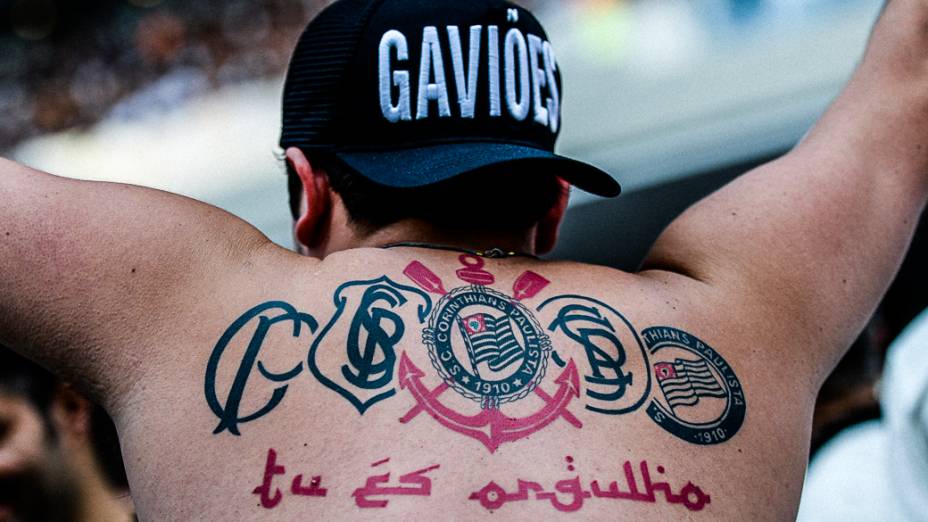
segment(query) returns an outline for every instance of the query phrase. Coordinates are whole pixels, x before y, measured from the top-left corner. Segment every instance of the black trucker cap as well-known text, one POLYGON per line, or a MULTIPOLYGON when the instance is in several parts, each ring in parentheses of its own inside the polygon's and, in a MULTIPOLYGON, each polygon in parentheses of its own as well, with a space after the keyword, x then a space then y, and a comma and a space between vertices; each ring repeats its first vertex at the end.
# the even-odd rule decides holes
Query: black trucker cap
POLYGON ((557 175, 580 189, 609 198, 620 194, 620 186, 610 175, 595 167, 553 153, 561 127, 562 82, 554 51, 541 24, 527 10, 502 0, 338 0, 312 20, 300 38, 291 61, 284 89, 281 147, 330 152, 355 171, 378 184, 400 188, 424 186, 487 167, 522 166, 557 175))

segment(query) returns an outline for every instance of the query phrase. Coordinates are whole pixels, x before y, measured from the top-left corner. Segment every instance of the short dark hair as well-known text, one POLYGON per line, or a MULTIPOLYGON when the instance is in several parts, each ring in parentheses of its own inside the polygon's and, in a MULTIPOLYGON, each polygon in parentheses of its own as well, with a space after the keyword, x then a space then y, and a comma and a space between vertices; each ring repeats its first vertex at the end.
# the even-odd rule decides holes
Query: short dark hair
MULTIPOLYGON (((482 231, 522 232, 537 224, 557 202, 564 189, 556 175, 535 168, 535 162, 525 162, 512 166, 502 165, 475 171, 436 184, 414 188, 397 188, 380 185, 362 176, 332 154, 314 152, 307 155, 312 163, 326 173, 331 187, 344 200, 351 222, 365 235, 404 219, 420 219, 446 230, 468 229, 482 231)), ((291 164, 287 161, 288 183, 291 213, 296 220, 299 216, 299 208, 303 186, 291 164)))
MULTIPOLYGON (((52 441, 57 437, 50 420, 51 407, 60 381, 45 369, 3 346, 0 346, 0 392, 25 399, 39 412, 52 441)), ((119 488, 128 487, 127 479, 116 430, 113 421, 101 407, 91 401, 90 426, 93 449, 98 463, 111 486, 119 488)))

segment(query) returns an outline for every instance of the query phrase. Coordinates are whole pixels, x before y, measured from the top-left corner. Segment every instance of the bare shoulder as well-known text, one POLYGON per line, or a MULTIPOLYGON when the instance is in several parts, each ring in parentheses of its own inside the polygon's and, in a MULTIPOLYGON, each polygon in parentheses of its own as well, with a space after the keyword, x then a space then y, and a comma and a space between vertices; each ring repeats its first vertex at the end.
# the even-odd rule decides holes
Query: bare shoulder
MULTIPOLYGON (((196 313, 178 317, 172 332, 158 339, 157 370, 148 374, 122 419, 126 449, 139 459, 129 465, 139 491, 154 491, 155 484, 179 493, 191 478, 208 482, 211 471, 227 475, 229 496, 221 503, 204 497, 183 500, 202 513, 296 514, 310 508, 331 516, 364 515, 379 499, 376 486, 366 490, 365 478, 387 469, 399 476, 416 468, 417 481, 433 485, 407 498, 389 498, 392 514, 426 511, 437 515, 450 506, 462 518, 476 518, 507 503, 507 512, 544 516, 583 509, 589 516, 608 516, 613 501, 622 500, 633 517, 676 517, 695 512, 721 520, 744 515, 745 480, 779 492, 776 510, 786 518, 801 483, 802 451, 785 460, 770 443, 769 435, 776 426, 779 446, 803 447, 805 412, 798 411, 790 381, 757 363, 765 338, 721 318, 727 311, 710 306, 713 294, 703 283, 668 273, 631 274, 589 265, 521 259, 485 259, 465 254, 371 249, 343 252, 321 261, 303 258, 270 245, 255 251, 250 261, 222 274, 215 294, 197 296, 196 313), (576 479, 577 500, 539 501, 576 479), (320 499, 304 498, 312 483, 289 487, 299 473, 311 473, 320 499), (165 459, 164 446, 184 443, 189 452, 165 459), (518 487, 530 481, 540 494, 521 498, 518 487), (621 476, 621 494, 608 483, 621 476), (564 480, 558 461, 575 477, 564 480), (183 466, 187 460, 208 466, 183 466), (240 455, 232 465, 225 456, 240 455)), ((172 513, 163 499, 142 493, 138 501, 146 513, 172 513)))
POLYGON ((178 327, 197 314, 204 298, 224 292, 226 275, 245 269, 268 241, 258 230, 227 212, 195 200, 144 187, 64 178, 0 159, 0 219, 3 229, 0 239, 0 284, 5 292, 0 307, 0 339, 61 374, 110 407, 118 408, 118 401, 155 362, 151 360, 169 352, 162 339, 171 338, 178 327))
MULTIPOLYGON (((802 446, 806 419, 810 414, 817 392, 819 367, 814 363, 814 351, 823 341, 809 334, 809 323, 791 319, 792 310, 767 309, 763 296, 744 297, 744 293, 671 271, 654 269, 635 273, 573 263, 558 263, 552 266, 571 282, 564 288, 555 287, 538 309, 543 324, 548 325, 555 343, 583 348, 578 359, 581 368, 587 368, 587 386, 605 396, 622 396, 626 408, 634 405, 634 397, 649 395, 643 408, 652 419, 663 420, 662 427, 690 442, 717 444, 733 438, 745 425, 756 434, 777 424, 784 439, 802 446), (719 402, 700 397, 701 392, 725 398, 719 402), (629 382, 623 387, 613 387, 624 378, 629 382), (693 402, 681 409, 676 401, 693 402), (748 417, 748 402, 754 417, 748 417), (719 411, 706 407, 712 403, 719 411)), ((616 410, 605 402, 593 406, 608 411, 616 410)))

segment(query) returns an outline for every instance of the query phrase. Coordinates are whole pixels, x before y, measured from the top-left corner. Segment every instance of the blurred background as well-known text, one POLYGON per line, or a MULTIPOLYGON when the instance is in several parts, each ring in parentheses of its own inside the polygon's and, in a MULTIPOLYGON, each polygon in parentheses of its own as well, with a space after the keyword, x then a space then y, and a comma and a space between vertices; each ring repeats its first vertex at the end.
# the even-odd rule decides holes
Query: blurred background
MULTIPOLYGON (((625 187, 624 196, 611 202, 576 193, 555 255, 633 270, 660 230, 687 206, 754 166, 784 153, 802 137, 851 74, 882 3, 877 0, 534 0, 521 2, 535 9, 549 30, 565 80, 564 129, 559 152, 588 160, 613 173, 625 187)), ((329 1, 311 0, 0 0, 0 154, 63 176, 140 184, 177 192, 218 205, 251 222, 279 244, 291 247, 284 169, 275 157, 280 122, 279 99, 288 56, 305 23, 329 1)), ((824 443, 849 426, 880 419, 879 385, 888 346, 928 302, 926 227, 922 226, 902 272, 872 321, 820 393, 811 441, 813 456, 824 443)))

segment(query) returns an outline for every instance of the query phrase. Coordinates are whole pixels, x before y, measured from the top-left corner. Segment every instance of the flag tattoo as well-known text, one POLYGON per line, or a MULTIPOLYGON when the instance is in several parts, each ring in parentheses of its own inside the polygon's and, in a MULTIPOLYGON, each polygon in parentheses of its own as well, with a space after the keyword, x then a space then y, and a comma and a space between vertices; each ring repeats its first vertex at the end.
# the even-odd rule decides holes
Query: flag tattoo
POLYGON ((501 317, 497 318, 485 313, 479 313, 462 319, 463 332, 475 364, 482 362, 488 362, 489 367, 494 371, 502 370, 523 357, 523 350, 517 340, 507 317, 501 317))
POLYGON ((654 365, 655 376, 671 408, 675 408, 679 406, 692 406, 698 403, 700 397, 711 397, 726 398, 728 394, 712 373, 707 362, 703 360, 689 360, 677 358, 673 363, 663 362, 654 365))

